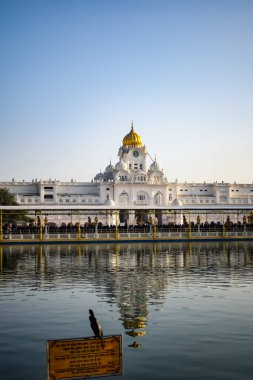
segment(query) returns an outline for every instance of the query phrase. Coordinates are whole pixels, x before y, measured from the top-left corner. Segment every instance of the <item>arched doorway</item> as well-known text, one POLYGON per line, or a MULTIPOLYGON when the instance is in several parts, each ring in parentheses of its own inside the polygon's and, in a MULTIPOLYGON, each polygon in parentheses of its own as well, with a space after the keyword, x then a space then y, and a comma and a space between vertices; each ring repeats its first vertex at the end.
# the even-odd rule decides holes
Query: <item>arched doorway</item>
POLYGON ((119 213, 119 221, 122 226, 124 224, 126 226, 128 225, 129 217, 129 211, 127 210, 120 210, 119 213))

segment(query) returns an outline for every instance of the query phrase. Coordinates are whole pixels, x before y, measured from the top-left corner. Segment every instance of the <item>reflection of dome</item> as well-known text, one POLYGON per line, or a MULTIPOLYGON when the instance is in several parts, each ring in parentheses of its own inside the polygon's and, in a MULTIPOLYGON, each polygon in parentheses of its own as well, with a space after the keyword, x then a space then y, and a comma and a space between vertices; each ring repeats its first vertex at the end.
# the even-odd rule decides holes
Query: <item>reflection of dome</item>
POLYGON ((127 165, 124 161, 120 160, 115 166, 116 171, 120 171, 127 170, 127 165))
POLYGON ((155 170, 160 170, 160 167, 157 161, 156 160, 155 158, 155 162, 154 160, 150 166, 150 170, 154 171, 155 170))
POLYGON ((123 142, 123 146, 132 146, 141 147, 143 145, 141 136, 135 132, 132 124, 131 131, 124 137, 123 142))
POLYGON ((126 330, 127 329, 134 329, 145 328, 146 326, 146 318, 140 317, 138 317, 132 316, 130 320, 129 316, 127 317, 125 317, 123 324, 126 330))
POLYGON ((172 201, 172 206, 182 206, 182 202, 178 199, 176 199, 178 198, 174 199, 173 203, 172 201))

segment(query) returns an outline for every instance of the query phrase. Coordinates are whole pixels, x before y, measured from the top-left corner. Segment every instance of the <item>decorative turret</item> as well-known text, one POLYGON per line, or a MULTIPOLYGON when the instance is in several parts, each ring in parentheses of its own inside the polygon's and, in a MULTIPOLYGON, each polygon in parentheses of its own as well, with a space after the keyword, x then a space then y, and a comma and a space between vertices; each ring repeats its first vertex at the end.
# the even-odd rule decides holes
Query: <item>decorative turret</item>
POLYGON ((155 157, 155 160, 151 163, 150 168, 151 171, 155 171, 156 170, 160 171, 160 167, 155 157))
POLYGON ((102 173, 100 169, 100 173, 99 173, 94 177, 94 181, 97 182, 105 182, 112 181, 113 179, 113 174, 115 170, 113 166, 110 161, 110 164, 106 167, 104 172, 102 173))
POLYGON ((113 173, 114 169, 114 167, 111 163, 110 161, 110 163, 105 169, 105 174, 110 175, 113 173))
POLYGON ((120 160, 115 166, 115 170, 118 171, 123 171, 127 170, 127 165, 121 158, 120 160))
POLYGON ((148 173, 148 178, 150 183, 166 183, 167 181, 162 169, 160 167, 156 159, 155 157, 155 159, 151 164, 148 173))

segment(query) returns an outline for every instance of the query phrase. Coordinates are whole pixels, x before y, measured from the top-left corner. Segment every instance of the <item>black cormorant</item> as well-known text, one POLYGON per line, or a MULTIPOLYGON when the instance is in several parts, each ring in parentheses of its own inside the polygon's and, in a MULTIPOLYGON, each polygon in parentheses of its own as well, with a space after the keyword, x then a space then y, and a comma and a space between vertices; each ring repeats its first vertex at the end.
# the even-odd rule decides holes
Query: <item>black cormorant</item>
POLYGON ((97 337, 101 339, 101 343, 103 348, 104 348, 102 337, 103 337, 103 332, 102 328, 100 324, 96 318, 94 314, 93 310, 89 309, 89 314, 90 314, 89 318, 90 322, 90 325, 94 333, 95 337, 97 337))

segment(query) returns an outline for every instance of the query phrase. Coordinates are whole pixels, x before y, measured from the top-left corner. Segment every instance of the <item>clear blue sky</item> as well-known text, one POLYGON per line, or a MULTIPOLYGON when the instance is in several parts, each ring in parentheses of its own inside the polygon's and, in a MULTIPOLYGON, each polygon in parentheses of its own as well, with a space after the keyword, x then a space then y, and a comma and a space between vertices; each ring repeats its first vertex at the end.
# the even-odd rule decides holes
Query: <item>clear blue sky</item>
POLYGON ((253 0, 24 0, 0 0, 0 6, 0 140, 0 181, 15 179, 19 180, 46 179, 89 181, 111 161, 114 165, 118 160, 117 154, 123 138, 130 130, 132 119, 136 131, 141 135, 151 156, 156 157, 169 180, 209 182, 218 181, 245 183, 253 182, 253 0))

